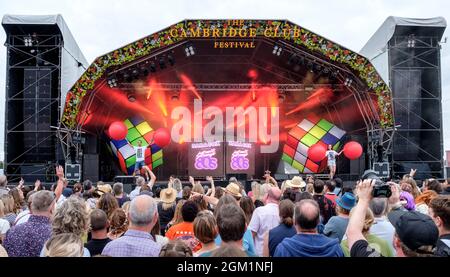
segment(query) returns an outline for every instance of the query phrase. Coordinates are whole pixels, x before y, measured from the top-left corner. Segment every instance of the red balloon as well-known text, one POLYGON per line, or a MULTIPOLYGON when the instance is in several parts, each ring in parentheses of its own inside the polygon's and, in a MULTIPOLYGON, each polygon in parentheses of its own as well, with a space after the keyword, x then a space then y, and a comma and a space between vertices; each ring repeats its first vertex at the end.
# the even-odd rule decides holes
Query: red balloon
POLYGON ((323 160, 325 157, 326 153, 326 149, 323 145, 319 144, 314 144, 316 145, 311 146, 308 151, 308 158, 315 162, 319 162, 323 160))
POLYGON ((162 148, 166 146, 170 143, 171 139, 170 132, 165 128, 159 128, 159 129, 155 131, 153 138, 155 144, 162 148))
POLYGON ((361 144, 355 141, 351 141, 346 144, 345 145, 343 149, 344 153, 344 154, 348 159, 353 160, 357 159, 362 156, 363 150, 361 144))
POLYGON ((115 121, 109 126, 108 131, 110 137, 114 140, 121 140, 125 139, 128 131, 128 129, 124 123, 120 121, 115 121))

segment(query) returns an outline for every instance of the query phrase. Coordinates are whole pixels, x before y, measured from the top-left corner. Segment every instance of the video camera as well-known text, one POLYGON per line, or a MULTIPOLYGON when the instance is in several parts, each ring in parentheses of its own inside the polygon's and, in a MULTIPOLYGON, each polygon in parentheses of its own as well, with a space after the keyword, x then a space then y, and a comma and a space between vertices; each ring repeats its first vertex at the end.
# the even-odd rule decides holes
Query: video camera
POLYGON ((366 170, 363 174, 361 178, 362 180, 369 179, 375 180, 375 182, 372 194, 373 194, 373 197, 382 197, 389 198, 392 194, 392 192, 390 186, 383 181, 381 179, 378 175, 374 170, 366 170))

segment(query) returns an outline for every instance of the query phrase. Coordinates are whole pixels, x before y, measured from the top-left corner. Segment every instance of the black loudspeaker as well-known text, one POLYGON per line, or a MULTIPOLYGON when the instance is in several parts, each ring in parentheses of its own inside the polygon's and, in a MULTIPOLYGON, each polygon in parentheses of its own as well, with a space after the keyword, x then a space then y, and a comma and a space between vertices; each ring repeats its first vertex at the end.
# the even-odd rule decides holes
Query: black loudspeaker
POLYGON ((27 166, 22 166, 22 178, 23 178, 25 182, 34 182, 38 179, 42 182, 46 182, 46 172, 47 167, 44 165, 25 165, 27 166))
POLYGON ((95 182, 99 181, 99 155, 95 154, 84 154, 83 157, 83 179, 85 180, 89 179, 93 182, 95 182))
POLYGON ((81 165, 79 164, 67 164, 66 162, 65 169, 65 176, 67 180, 72 181, 80 181, 81 179, 81 165))
POLYGON ((389 163, 387 162, 384 162, 380 163, 374 163, 373 168, 374 171, 377 172, 378 176, 381 177, 389 177, 390 175, 389 167, 389 163))

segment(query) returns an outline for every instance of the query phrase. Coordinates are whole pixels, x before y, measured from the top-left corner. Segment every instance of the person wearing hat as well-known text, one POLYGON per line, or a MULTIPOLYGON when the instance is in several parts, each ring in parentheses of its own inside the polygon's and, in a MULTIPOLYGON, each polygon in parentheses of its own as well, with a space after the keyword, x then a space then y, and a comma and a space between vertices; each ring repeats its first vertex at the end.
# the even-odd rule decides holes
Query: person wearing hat
POLYGON ((356 203, 356 199, 353 193, 347 192, 335 201, 337 205, 336 210, 337 216, 331 217, 325 226, 323 232, 325 235, 331 238, 338 238, 340 243, 341 242, 347 228, 348 223, 349 219, 350 210, 354 207, 356 203))
MULTIPOLYGON (((414 211, 394 210, 389 213, 388 217, 395 229, 394 242, 394 247, 396 251, 397 257, 426 257, 433 256, 432 250, 438 239, 439 233, 437 228, 433 221, 430 217, 419 212, 414 211)), ((375 182, 369 179, 358 183, 357 189, 357 193, 359 200, 353 212, 348 225, 347 232, 348 243, 351 257, 378 257, 382 255, 374 249, 370 247, 362 232, 366 211, 373 196, 372 191, 375 182)), ((400 198, 399 189, 395 186, 391 185, 392 194, 388 201, 393 202, 398 202, 400 198)))
POLYGON ((157 204, 159 217, 160 222, 161 234, 163 237, 165 235, 165 231, 167 224, 171 221, 174 216, 176 206, 176 202, 177 192, 174 188, 170 187, 167 188, 162 190, 161 189, 160 197, 161 201, 157 204))
POLYGON ((291 188, 294 191, 302 192, 306 191, 306 182, 303 181, 302 177, 298 176, 294 176, 291 180, 286 180, 287 188, 291 188))

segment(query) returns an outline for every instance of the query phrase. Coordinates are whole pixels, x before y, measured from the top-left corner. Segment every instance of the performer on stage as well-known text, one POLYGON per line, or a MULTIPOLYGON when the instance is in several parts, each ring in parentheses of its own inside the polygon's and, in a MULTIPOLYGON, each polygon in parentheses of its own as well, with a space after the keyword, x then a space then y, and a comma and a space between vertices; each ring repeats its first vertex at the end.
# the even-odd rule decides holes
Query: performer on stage
POLYGON ((142 141, 140 140, 138 140, 137 145, 139 146, 133 146, 134 149, 136 153, 136 160, 135 167, 133 175, 134 177, 136 174, 136 172, 140 172, 141 168, 143 168, 145 165, 145 151, 147 147, 148 146, 142 146, 142 141))
POLYGON ((339 153, 335 151, 332 149, 332 145, 328 145, 328 151, 326 151, 326 154, 327 162, 330 172, 330 180, 332 180, 336 172, 336 156, 337 156, 341 155, 343 151, 339 152, 339 153))

